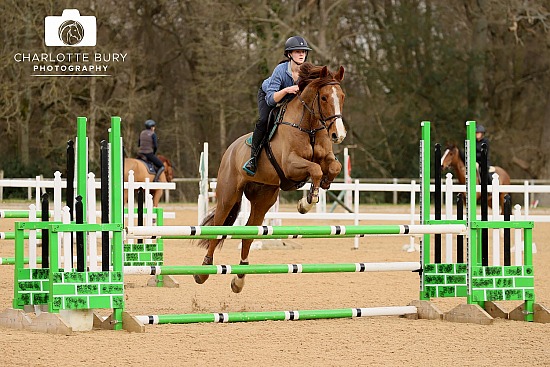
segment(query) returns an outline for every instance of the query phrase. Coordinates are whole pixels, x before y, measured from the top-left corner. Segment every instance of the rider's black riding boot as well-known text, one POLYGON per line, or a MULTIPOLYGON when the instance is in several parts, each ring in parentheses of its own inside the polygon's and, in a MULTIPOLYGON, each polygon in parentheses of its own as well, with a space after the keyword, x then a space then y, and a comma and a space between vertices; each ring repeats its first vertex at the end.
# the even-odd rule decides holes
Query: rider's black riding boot
POLYGON ((254 176, 256 172, 258 156, 261 151, 262 147, 263 136, 263 132, 255 129, 253 134, 251 146, 251 158, 244 164, 243 169, 249 176, 254 176))
POLYGON ((155 177, 153 181, 157 183, 160 176, 164 171, 165 170, 165 166, 164 165, 159 168, 158 169, 156 173, 155 177))

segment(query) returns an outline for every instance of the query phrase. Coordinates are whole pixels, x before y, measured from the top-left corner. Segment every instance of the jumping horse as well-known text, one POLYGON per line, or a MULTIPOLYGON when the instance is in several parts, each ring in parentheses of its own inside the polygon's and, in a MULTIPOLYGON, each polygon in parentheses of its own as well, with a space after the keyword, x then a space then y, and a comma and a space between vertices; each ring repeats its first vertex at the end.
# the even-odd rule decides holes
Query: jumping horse
MULTIPOLYGON (((452 168, 460 184, 465 184, 466 180, 466 169, 464 159, 458 147, 453 144, 451 144, 446 147, 441 159, 441 165, 442 169, 447 169, 452 168)), ((499 177, 499 183, 503 185, 510 185, 510 177, 504 169, 498 166, 494 166, 494 171, 489 172, 491 177, 496 172, 499 177)), ((500 215, 504 213, 504 198, 507 193, 501 192, 499 196, 500 215)), ((480 177, 478 173, 476 176, 476 184, 480 185, 480 177)), ((477 192, 477 200, 480 201, 481 193, 477 192)), ((488 201, 491 201, 491 194, 488 194, 488 201)), ((491 179, 489 178, 489 184, 491 179)))
MULTIPOLYGON (((132 158, 124 158, 124 182, 128 182, 128 175, 130 170, 134 170, 134 178, 135 182, 145 182, 148 177, 152 183, 156 175, 154 173, 150 173, 145 162, 140 159, 132 158)), ((171 182, 173 178, 173 170, 172 165, 169 159, 162 155, 156 155, 163 163, 165 168, 164 172, 160 174, 158 181, 161 182, 171 182)), ((151 190, 153 197, 153 206, 157 208, 164 190, 158 189, 156 190, 151 190)), ((124 202, 126 203, 128 199, 128 194, 127 190, 124 190, 124 202)))
MULTIPOLYGON (((341 172, 341 165, 333 153, 332 144, 340 144, 347 134, 342 119, 342 112, 345 96, 340 85, 344 77, 344 69, 341 65, 338 72, 332 72, 325 66, 316 66, 310 63, 303 63, 299 73, 299 92, 287 105, 283 117, 270 141, 266 142, 259 158, 256 174, 251 178, 241 169, 250 156, 250 149, 245 143, 250 134, 241 136, 228 147, 222 158, 218 172, 216 192, 217 204, 214 210, 203 220, 202 225, 229 226, 234 223, 240 210, 243 193, 250 202, 251 211, 246 226, 261 226, 267 211, 276 201, 280 188, 284 190, 295 190, 311 179, 311 188, 307 196, 298 201, 298 211, 305 214, 318 202, 319 188, 328 189, 333 180, 341 172)), ((214 250, 223 243, 223 239, 199 240, 198 245, 208 249, 202 265, 213 265, 214 250)), ((252 239, 242 239, 240 265, 249 265, 248 257, 252 239)), ((243 289, 245 275, 241 274, 232 279, 231 288, 233 292, 238 293, 243 289)), ((195 282, 202 284, 208 279, 208 275, 194 275, 195 282)))

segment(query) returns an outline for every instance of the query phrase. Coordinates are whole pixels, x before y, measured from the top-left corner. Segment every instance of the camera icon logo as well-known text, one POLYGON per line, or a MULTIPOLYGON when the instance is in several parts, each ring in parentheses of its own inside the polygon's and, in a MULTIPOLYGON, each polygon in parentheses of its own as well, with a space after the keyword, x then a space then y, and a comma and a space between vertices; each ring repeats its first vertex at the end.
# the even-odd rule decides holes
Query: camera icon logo
POLYGON ((49 16, 45 17, 45 46, 95 46, 97 39, 97 24, 95 16, 81 16, 79 10, 75 9, 65 9, 60 16, 49 16))

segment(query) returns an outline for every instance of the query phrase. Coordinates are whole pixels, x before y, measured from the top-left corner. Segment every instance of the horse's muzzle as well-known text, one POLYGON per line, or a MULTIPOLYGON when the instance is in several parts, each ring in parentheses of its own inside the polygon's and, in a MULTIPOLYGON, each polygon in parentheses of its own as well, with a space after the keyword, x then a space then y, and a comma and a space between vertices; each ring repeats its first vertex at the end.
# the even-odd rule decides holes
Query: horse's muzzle
POLYGON ((340 144, 345 138, 345 133, 342 137, 342 135, 338 136, 335 134, 333 134, 332 139, 331 137, 332 142, 336 144, 340 144))
POLYGON ((341 118, 337 118, 335 122, 335 130, 332 132, 331 137, 332 142, 336 144, 340 144, 345 138, 347 133, 345 127, 341 118))

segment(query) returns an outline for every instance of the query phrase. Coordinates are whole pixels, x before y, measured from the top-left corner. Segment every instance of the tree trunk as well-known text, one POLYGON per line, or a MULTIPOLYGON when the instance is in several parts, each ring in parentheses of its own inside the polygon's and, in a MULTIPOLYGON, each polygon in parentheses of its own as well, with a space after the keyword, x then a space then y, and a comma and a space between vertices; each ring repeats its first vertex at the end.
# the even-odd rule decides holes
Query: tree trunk
POLYGON ((550 141, 550 92, 547 92, 546 107, 546 112, 545 116, 546 122, 541 125, 539 145, 541 160, 540 174, 538 176, 539 179, 550 179, 550 144, 547 143, 550 141))
POLYGON ((470 53, 470 66, 469 75, 468 100, 469 110, 471 114, 468 118, 484 121, 487 115, 484 101, 485 81, 486 72, 485 67, 487 47, 487 38, 488 24, 486 16, 486 0, 477 0, 472 2, 471 7, 472 27, 472 41, 470 53))
POLYGON ((227 140, 227 131, 226 120, 224 104, 220 102, 219 109, 219 140, 221 151, 224 151, 227 146, 226 144, 227 140))

